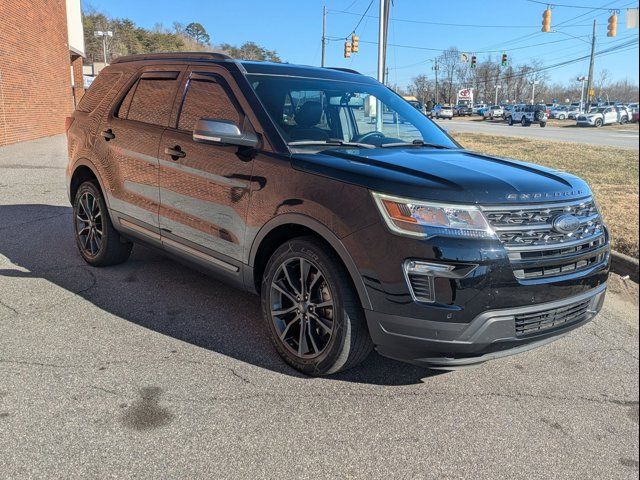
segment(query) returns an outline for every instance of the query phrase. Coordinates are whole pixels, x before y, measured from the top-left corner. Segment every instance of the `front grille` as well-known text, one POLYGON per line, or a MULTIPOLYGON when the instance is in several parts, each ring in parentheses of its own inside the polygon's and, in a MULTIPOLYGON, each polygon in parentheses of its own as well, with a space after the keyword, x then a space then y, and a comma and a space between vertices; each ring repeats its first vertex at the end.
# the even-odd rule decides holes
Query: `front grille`
POLYGON ((562 276, 588 270, 608 260, 608 248, 604 226, 593 199, 587 199, 577 202, 566 202, 553 204, 510 207, 489 207, 484 209, 485 216, 506 249, 516 278, 523 280, 540 279, 562 276), (580 226, 573 233, 564 233, 554 228, 553 222, 558 216, 571 214, 580 220, 580 226))
POLYGON ((565 326, 585 320, 590 313, 589 306, 592 299, 589 299, 566 306, 544 310, 536 312, 524 314, 515 315, 515 328, 517 336, 525 336, 560 327, 565 326))

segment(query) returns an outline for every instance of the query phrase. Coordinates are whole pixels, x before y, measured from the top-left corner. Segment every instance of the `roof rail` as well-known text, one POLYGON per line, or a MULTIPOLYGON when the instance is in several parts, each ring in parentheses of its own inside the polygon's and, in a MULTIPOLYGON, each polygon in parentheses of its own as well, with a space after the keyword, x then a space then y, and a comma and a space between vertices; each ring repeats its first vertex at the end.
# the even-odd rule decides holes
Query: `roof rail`
POLYGON ((347 68, 339 67, 324 67, 326 68, 334 70, 339 71, 356 74, 361 75, 363 75, 361 73, 355 70, 347 68))
POLYGON ((212 52, 165 52, 163 53, 135 54, 119 57, 113 60, 111 64, 125 63, 148 60, 230 60, 232 57, 222 53, 212 52))

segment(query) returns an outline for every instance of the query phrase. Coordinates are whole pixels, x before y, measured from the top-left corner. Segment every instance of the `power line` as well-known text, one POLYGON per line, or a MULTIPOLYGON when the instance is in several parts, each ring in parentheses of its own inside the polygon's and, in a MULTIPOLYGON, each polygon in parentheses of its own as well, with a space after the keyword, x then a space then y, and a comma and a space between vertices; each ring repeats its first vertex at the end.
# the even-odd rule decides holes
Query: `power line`
POLYGON ((367 14, 374 2, 374 0, 371 0, 367 8, 360 18, 358 22, 351 32, 344 38, 348 40, 349 35, 356 32, 358 28, 364 19, 367 15, 367 14))
MULTIPOLYGON (((437 22, 422 20, 394 18, 389 21, 397 22, 432 25, 452 27, 479 28, 511 28, 515 29, 524 28, 528 29, 531 28, 537 28, 537 26, 527 25, 511 25, 513 24, 499 25, 473 24, 463 24, 455 23, 437 22)), ((361 14, 344 10, 328 10, 328 13, 351 15, 357 16, 361 14)), ((361 16, 374 19, 378 19, 378 17, 374 15, 366 15, 367 12, 361 16)), ((586 25, 573 25, 577 27, 589 26, 585 24, 586 25)))
POLYGON ((544 1, 534 0, 525 0, 531 3, 539 4, 544 5, 556 7, 569 8, 584 9, 588 9, 592 11, 597 10, 612 10, 606 7, 596 7, 580 5, 560 4, 556 3, 552 3, 544 1))

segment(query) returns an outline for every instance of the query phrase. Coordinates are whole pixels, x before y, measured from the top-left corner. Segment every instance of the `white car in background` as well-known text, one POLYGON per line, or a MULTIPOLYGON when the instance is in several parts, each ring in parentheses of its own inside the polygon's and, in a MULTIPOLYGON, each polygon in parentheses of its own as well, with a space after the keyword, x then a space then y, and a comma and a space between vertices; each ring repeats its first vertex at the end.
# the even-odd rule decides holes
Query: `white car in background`
POLYGON ((479 104, 475 104, 472 108, 472 113, 475 114, 481 114, 480 111, 486 108, 487 105, 483 103, 477 103, 479 104))
POLYGON ((502 118, 504 115, 504 111, 502 107, 497 105, 487 107, 482 111, 483 119, 487 119, 502 118))
POLYGON ((552 108, 550 112, 550 118, 561 120, 565 120, 565 119, 569 118, 570 108, 571 107, 563 106, 557 106, 559 107, 552 108))
POLYGON ((437 105, 432 109, 431 114, 431 118, 436 117, 434 118, 438 119, 442 118, 451 120, 453 117, 453 109, 451 105, 446 104, 444 105, 437 105))
POLYGON ((606 125, 617 123, 623 124, 628 123, 631 117, 629 110, 625 107, 607 106, 592 108, 588 113, 584 113, 577 116, 577 125, 582 126, 592 126, 599 127, 606 125))

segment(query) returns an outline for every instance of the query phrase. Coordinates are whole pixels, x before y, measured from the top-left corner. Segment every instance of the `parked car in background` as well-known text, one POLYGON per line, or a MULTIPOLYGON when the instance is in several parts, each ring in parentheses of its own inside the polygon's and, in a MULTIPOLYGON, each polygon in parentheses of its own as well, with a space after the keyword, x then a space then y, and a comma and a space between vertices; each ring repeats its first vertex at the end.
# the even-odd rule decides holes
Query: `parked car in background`
POLYGON ((434 118, 438 119, 442 118, 451 120, 453 117, 453 108, 449 104, 441 105, 439 104, 435 106, 431 112, 431 118, 436 117, 434 118))
POLYGON ((486 106, 486 104, 482 103, 476 103, 472 108, 472 113, 480 115, 480 110, 484 109, 486 106))
POLYGON ((604 125, 614 124, 617 123, 624 124, 629 122, 631 118, 631 113, 626 107, 618 106, 605 106, 593 108, 586 113, 581 114, 577 116, 577 125, 582 126, 591 126, 600 127, 604 125))
POLYGON ((422 102, 415 100, 409 100, 408 103, 424 115, 427 115, 427 111, 425 106, 422 102))
POLYGON ((517 105, 508 118, 508 124, 513 125, 518 122, 523 126, 530 126, 534 123, 538 123, 540 127, 546 127, 547 120, 546 107, 545 105, 517 105))
POLYGON ((502 107, 497 105, 493 105, 488 107, 483 110, 483 119, 487 119, 502 118, 504 114, 502 107))
POLYGON ((462 105, 456 105, 453 110, 454 114, 454 116, 471 116, 473 112, 472 107, 468 105, 464 104, 460 104, 462 105))
MULTIPOLYGON (((264 334, 287 364, 310 376, 328 375, 356 366, 375 348, 382 355, 431 368, 454 369, 517 353, 549 343, 592 320, 603 305, 610 266, 609 234, 587 183, 576 176, 540 166, 465 150, 448 134, 381 83, 365 75, 326 68, 234 60, 223 54, 201 52, 133 55, 116 59, 104 68, 67 122, 67 191, 74 213, 67 216, 81 257, 93 268, 125 263, 136 243, 149 244, 226 282, 259 295, 263 327, 237 317, 237 341, 259 356, 262 352, 254 347, 264 334), (369 96, 382 112, 406 118, 411 126, 366 121, 360 106, 345 99, 369 96), (282 113, 290 105, 290 117, 282 113)), ((226 292, 211 283, 216 299, 210 309, 210 322, 232 305, 215 305, 226 292)), ((109 284, 98 284, 95 289, 108 298, 109 284)), ((139 308, 153 310, 141 298, 139 308)))
POLYGON ((579 112, 579 108, 575 108, 570 106, 559 106, 552 109, 550 113, 549 117, 554 119, 563 120, 570 118, 569 116, 572 112, 577 113, 579 112))

